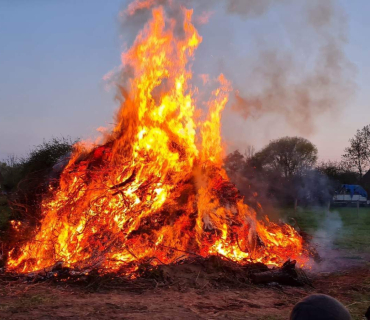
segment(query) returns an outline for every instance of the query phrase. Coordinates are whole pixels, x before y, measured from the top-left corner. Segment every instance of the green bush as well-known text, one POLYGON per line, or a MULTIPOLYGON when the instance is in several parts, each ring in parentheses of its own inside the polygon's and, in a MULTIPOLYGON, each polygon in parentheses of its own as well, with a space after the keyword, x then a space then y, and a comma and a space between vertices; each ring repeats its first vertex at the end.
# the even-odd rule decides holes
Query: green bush
MULTIPOLYGON (((39 209, 42 197, 47 190, 49 180, 48 178, 54 165, 58 162, 60 158, 71 152, 74 144, 71 139, 63 138, 54 138, 37 146, 24 158, 9 157, 6 161, 0 163, 0 170, 2 190, 5 194, 12 209, 11 216, 12 219, 22 219, 22 214, 27 214, 27 217, 36 222, 39 218, 40 211, 39 209)), ((2 210, 7 212, 7 208, 2 210)), ((8 207, 7 205, 2 207, 8 207)))

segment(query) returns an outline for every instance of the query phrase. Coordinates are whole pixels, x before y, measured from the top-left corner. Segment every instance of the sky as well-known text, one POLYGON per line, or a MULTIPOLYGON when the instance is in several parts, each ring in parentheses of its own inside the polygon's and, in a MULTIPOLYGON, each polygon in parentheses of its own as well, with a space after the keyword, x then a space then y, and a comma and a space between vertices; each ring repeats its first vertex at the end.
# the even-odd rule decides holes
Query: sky
MULTIPOLYGON (((128 1, 116 0, 105 1, 99 0, 60 1, 54 0, 0 0, 0 160, 12 155, 23 156, 35 146, 52 137, 66 137, 86 139, 97 136, 97 128, 111 126, 118 103, 114 100, 115 92, 102 78, 120 64, 120 54, 124 50, 127 34, 119 22, 119 12, 123 10, 128 1)), ((276 115, 267 115, 259 119, 245 119, 229 110, 225 110, 222 133, 227 150, 242 149, 251 144, 258 150, 272 139, 287 135, 299 135, 311 140, 318 147, 320 160, 338 160, 356 130, 370 123, 370 91, 368 87, 370 80, 370 21, 367 16, 370 11, 370 0, 338 0, 348 20, 348 43, 344 50, 354 67, 355 93, 343 109, 318 116, 315 120, 315 131, 303 133, 299 128, 290 126, 276 115)), ((273 14, 250 20, 218 13, 212 17, 209 24, 198 29, 204 40, 196 54, 200 61, 196 67, 228 73, 237 72, 240 65, 233 63, 237 58, 244 57, 246 69, 259 57, 255 48, 257 35, 259 40, 284 42, 285 33, 274 27, 273 14)))

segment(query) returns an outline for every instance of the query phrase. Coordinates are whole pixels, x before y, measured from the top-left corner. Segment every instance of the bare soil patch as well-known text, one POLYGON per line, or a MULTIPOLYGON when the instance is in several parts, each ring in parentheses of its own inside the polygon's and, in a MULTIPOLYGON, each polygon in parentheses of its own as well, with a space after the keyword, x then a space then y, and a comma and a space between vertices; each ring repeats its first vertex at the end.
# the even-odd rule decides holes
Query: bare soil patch
POLYGON ((3 281, 0 285, 0 319, 7 319, 184 319, 287 319, 291 309, 304 296, 314 293, 321 293, 328 294, 336 298, 349 308, 354 320, 361 319, 370 304, 370 264, 340 272, 322 273, 311 275, 313 286, 297 287, 281 286, 276 284, 260 286, 245 283, 237 287, 235 283, 221 282, 219 286, 211 285, 201 275, 196 279, 191 271, 192 279, 183 280, 183 270, 178 280, 164 286, 154 284, 151 288, 138 285, 126 286, 121 284, 102 287, 96 291, 92 291, 81 285, 71 285, 39 282, 34 284, 3 281))

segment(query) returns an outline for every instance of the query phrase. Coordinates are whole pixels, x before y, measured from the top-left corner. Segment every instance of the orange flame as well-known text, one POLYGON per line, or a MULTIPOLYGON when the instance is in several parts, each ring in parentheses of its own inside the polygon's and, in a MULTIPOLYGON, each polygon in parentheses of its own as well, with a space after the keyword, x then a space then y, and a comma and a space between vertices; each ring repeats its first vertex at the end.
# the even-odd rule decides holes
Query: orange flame
MULTIPOLYGON (((59 188, 52 191, 42 202, 43 217, 40 227, 33 239, 21 247, 13 249, 8 260, 8 269, 23 272, 38 270, 62 261, 67 266, 79 268, 96 265, 112 271, 154 257, 165 263, 170 263, 187 253, 194 253, 205 257, 212 254, 221 254, 235 261, 242 263, 257 261, 279 265, 289 258, 304 260, 301 236, 289 225, 279 226, 268 221, 257 221, 255 212, 244 203, 235 187, 231 184, 223 167, 223 152, 220 133, 221 113, 227 103, 231 85, 222 74, 218 79, 220 87, 214 91, 208 105, 209 112, 206 121, 197 125, 195 119, 195 102, 189 82, 193 77, 188 64, 202 40, 191 21, 193 11, 184 9, 183 37, 175 38, 175 21, 167 18, 162 7, 152 10, 153 18, 139 35, 131 48, 122 55, 123 68, 130 68, 133 76, 118 115, 116 126, 105 144, 88 153, 82 144, 76 145, 74 155, 62 173, 59 188)), ((153 1, 136 1, 128 10, 133 14, 140 4, 150 6, 153 1)))

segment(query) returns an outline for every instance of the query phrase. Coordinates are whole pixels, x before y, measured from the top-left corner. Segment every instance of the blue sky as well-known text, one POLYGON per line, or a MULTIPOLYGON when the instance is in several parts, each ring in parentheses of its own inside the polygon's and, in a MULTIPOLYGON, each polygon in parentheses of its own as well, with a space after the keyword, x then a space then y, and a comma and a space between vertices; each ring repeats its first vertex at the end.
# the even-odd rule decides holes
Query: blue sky
MULTIPOLYGON (((105 74, 120 64, 120 56, 124 41, 117 14, 123 9, 125 2, 120 0, 103 1, 99 0, 60 1, 54 0, 0 0, 0 159, 12 154, 23 155, 35 145, 50 137, 65 136, 86 138, 96 135, 96 128, 110 124, 118 104, 114 100, 114 90, 106 91, 106 85, 102 79, 105 74)), ((370 11, 370 0, 340 0, 348 19, 349 27, 349 41, 346 51, 350 60, 355 66, 357 71, 356 78, 357 88, 356 95, 344 110, 335 117, 328 115, 317 119, 316 132, 306 136, 317 145, 322 159, 338 159, 350 138, 358 128, 370 123, 370 92, 367 87, 370 82, 370 21, 367 16, 370 11)), ((198 55, 206 58, 208 68, 216 68, 217 72, 223 71, 220 57, 227 60, 227 52, 233 50, 242 54, 248 52, 253 44, 247 34, 253 32, 253 22, 246 22, 238 18, 219 15, 214 17, 214 23, 199 29, 204 41, 198 55), (212 52, 214 44, 224 42, 228 48, 223 52, 212 52)), ((223 131, 225 138, 231 149, 240 146, 241 150, 245 144, 252 144, 258 149, 272 139, 286 134, 293 135, 301 134, 294 128, 288 128, 284 125, 276 125, 274 119, 268 117, 259 121, 225 119, 223 131)), ((260 23, 258 32, 262 34, 270 32, 266 18, 260 23)))

